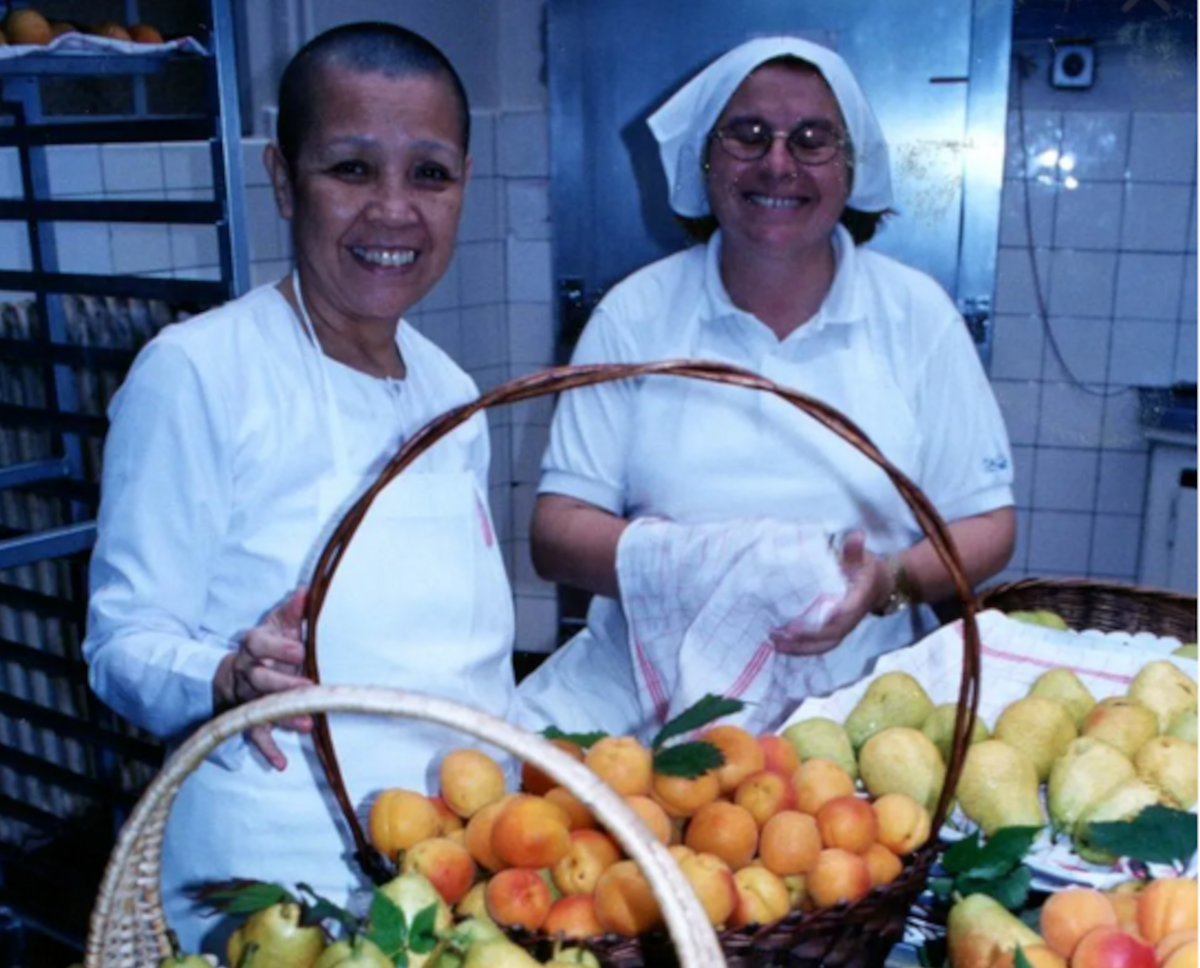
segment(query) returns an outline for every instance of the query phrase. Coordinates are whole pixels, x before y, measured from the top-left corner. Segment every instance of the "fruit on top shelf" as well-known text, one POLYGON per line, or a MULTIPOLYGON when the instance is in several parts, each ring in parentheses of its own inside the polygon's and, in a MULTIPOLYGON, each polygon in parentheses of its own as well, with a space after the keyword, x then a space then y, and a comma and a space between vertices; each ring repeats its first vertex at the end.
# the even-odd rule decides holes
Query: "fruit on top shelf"
POLYGON ((40 12, 32 8, 20 8, 9 11, 3 23, 3 29, 9 43, 16 45, 45 45, 52 39, 50 23, 40 12))
POLYGON ((131 24, 128 30, 131 39, 135 42, 149 44, 160 44, 164 42, 163 36, 157 28, 149 24, 141 23, 131 24))
POLYGON ((106 37, 111 39, 128 41, 132 39, 128 29, 123 25, 115 21, 104 21, 92 27, 90 32, 97 36, 106 37))
POLYGON ((1040 626, 1061 630, 1069 630, 1069 626, 1061 616, 1051 610, 1041 609, 1034 610, 1019 610, 1006 613, 1010 619, 1040 626))

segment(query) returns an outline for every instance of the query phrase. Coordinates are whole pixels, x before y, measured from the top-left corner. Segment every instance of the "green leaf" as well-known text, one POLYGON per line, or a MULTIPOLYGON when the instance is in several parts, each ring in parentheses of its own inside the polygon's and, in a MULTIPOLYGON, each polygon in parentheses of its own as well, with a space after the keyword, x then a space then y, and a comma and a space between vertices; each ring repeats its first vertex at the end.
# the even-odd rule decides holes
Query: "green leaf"
POLYGON ((368 929, 365 935, 386 954, 395 960, 395 954, 406 949, 408 937, 408 928, 403 910, 378 888, 374 888, 368 916, 368 929))
POLYGON ((563 739, 585 749, 589 748, 608 736, 606 732, 600 731, 585 733, 566 733, 554 726, 549 726, 541 731, 541 735, 547 739, 563 739))
POLYGON ((1025 955, 1022 947, 1018 945, 1015 950, 1014 955, 1014 968, 1033 968, 1033 966, 1025 955))
POLYGON ((1042 829, 1038 827, 1007 827, 996 831, 981 847, 979 831, 951 846, 943 854, 942 865, 949 873, 957 875, 969 875, 976 878, 987 878, 1003 876, 1017 866, 1026 855, 1042 829))
POLYGON ((716 746, 707 742, 698 741, 656 750, 653 760, 653 770, 659 774, 689 778, 699 777, 710 770, 716 769, 724 764, 724 756, 716 746))
POLYGON ((954 886, 954 882, 953 878, 947 877, 931 877, 928 882, 929 890, 938 898, 944 900, 949 899, 953 891, 954 886))
POLYGON ((1195 815, 1158 805, 1145 808, 1135 819, 1128 821, 1099 822, 1088 825, 1088 840, 1091 845, 1114 854, 1148 863, 1181 864, 1189 860, 1197 852, 1197 823, 1195 815))
POLYGON ((409 933, 408 946, 411 951, 421 954, 430 952, 438 942, 438 938, 435 927, 438 910, 437 904, 431 904, 417 913, 414 919, 409 933))
POLYGON ((304 883, 298 883, 297 888, 313 899, 306 907, 302 923, 307 924, 318 924, 327 920, 335 920, 339 922, 350 932, 358 931, 361 921, 348 911, 318 894, 308 885, 304 883))
POLYGON ((652 741, 651 747, 657 749, 671 738, 691 732, 717 719, 740 711, 745 708, 745 704, 738 700, 728 699, 709 693, 686 710, 664 725, 652 741))
POLYGON ((974 894, 985 894, 994 898, 1007 909, 1014 911, 1019 910, 1028 897, 1032 874, 1030 869, 1022 865, 1002 876, 994 877, 982 877, 960 876, 955 883, 955 889, 964 897, 974 894))
POLYGON ((234 914, 251 914, 279 903, 297 903, 297 898, 285 888, 278 884, 246 879, 235 879, 203 886, 196 893, 201 901, 222 912, 234 914))

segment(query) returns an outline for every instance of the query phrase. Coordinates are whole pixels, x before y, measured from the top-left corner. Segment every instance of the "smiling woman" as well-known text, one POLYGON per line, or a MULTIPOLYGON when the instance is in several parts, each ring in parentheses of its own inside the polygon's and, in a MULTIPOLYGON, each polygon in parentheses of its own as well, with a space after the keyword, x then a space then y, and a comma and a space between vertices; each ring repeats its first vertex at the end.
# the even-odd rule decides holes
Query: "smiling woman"
MULTIPOLYGON (((92 687, 104 701, 139 726, 176 743, 217 712, 271 693, 305 686, 301 624, 310 572, 331 531, 408 435, 442 413, 479 395, 470 377, 402 318, 443 276, 453 254, 469 165, 467 102, 457 75, 441 53, 421 37, 392 24, 340 26, 312 40, 290 63, 281 82, 278 141, 264 153, 281 215, 290 222, 297 264, 288 277, 159 334, 139 356, 111 409, 85 647, 92 687)), ((486 423, 476 416, 379 494, 324 603, 320 618, 323 683, 418 686, 504 717, 513 697, 511 596, 486 502, 489 454, 486 423)), ((236 876, 310 886, 336 903, 349 904, 362 885, 347 862, 336 801, 311 759, 308 718, 276 728, 258 727, 214 754, 187 781, 175 802, 163 851, 162 878, 166 919, 188 950, 221 951, 226 925, 206 918, 187 889, 236 876)), ((356 804, 383 787, 424 788, 428 766, 462 741, 457 733, 428 725, 331 716, 330 725, 347 789, 356 804)))

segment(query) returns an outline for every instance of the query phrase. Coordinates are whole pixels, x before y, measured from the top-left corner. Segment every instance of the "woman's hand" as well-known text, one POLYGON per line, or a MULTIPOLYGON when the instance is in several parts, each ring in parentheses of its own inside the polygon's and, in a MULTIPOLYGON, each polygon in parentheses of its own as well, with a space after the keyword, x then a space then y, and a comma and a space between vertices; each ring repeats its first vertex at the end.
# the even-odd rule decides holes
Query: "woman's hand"
MULTIPOLYGON (((302 639, 302 623, 308 589, 300 588, 272 610, 259 625, 244 634, 237 650, 221 661, 214 679, 214 708, 219 712, 269 694, 312 685, 312 681, 303 676, 304 647, 302 639)), ((251 727, 246 736, 276 770, 284 770, 288 762, 272 737, 272 725, 251 727)), ((307 733, 312 729, 312 717, 304 716, 276 723, 281 728, 307 733)))
POLYGON ((852 632, 866 615, 879 607, 890 595, 893 581, 888 564, 883 560, 865 549, 865 533, 856 530, 848 535, 843 546, 840 563, 848 585, 846 595, 820 627, 815 629, 805 628, 800 622, 791 623, 773 631, 770 637, 777 651, 789 655, 815 655, 830 651, 852 632))

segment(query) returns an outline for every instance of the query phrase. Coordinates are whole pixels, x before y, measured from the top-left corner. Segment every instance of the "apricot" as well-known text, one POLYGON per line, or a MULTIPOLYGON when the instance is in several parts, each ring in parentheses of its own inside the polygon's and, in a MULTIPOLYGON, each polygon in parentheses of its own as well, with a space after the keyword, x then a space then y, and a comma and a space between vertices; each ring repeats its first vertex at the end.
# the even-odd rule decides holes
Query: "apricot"
POLYGON ((1189 942, 1195 942, 1197 938, 1197 930, 1178 930, 1165 936, 1155 945, 1155 954, 1157 962, 1161 965, 1177 950, 1189 942))
POLYGON ((555 804, 564 810, 568 818, 568 825, 570 830, 596 828, 597 821, 590 808, 570 791, 563 787, 555 787, 544 793, 544 799, 555 804))
POLYGON ((441 795, 452 811, 467 820, 485 806, 501 799, 506 794, 506 782, 503 770, 493 758, 481 750, 473 748, 463 748, 450 751, 443 759, 439 768, 439 783, 441 795))
POLYGON ((368 833, 371 843, 384 855, 394 860, 400 851, 406 851, 419 841, 437 836, 440 831, 440 819, 436 808, 429 798, 417 792, 403 789, 385 789, 376 796, 371 805, 368 818, 368 833))
MULTIPOLYGON (((559 785, 559 783, 532 763, 526 762, 521 765, 521 783, 522 791, 533 795, 542 796, 550 789, 559 785)), ((584 751, 580 746, 564 738, 549 739, 550 744, 582 763, 584 759, 584 751)))
POLYGON ((878 841, 900 857, 907 856, 927 842, 931 833, 931 817, 926 807, 904 793, 887 793, 871 803, 876 816, 878 841))
POLYGON ((163 36, 159 30, 152 25, 141 23, 137 23, 130 26, 128 31, 131 40, 139 43, 152 44, 162 44, 164 40, 163 36))
POLYGON ((494 852, 506 865, 514 867, 541 868, 551 867, 567 854, 570 844, 569 816, 563 808, 544 798, 519 793, 505 804, 495 819, 491 833, 491 845, 494 852))
POLYGON ((799 758, 794 749, 783 737, 775 734, 762 734, 757 737, 759 745, 764 754, 764 769, 780 774, 790 780, 800 763, 799 758))
POLYGON ((586 752, 584 763, 615 791, 625 796, 646 794, 650 793, 653 771, 652 751, 640 744, 636 738, 631 736, 609 736, 600 740, 586 752))
POLYGON ((1186 942, 1172 952, 1161 964, 1161 968, 1197 968, 1198 960, 1198 945, 1196 939, 1186 942))
POLYGON ((802 874, 812 869, 823 846, 817 822, 812 816, 793 810, 784 810, 771 817, 762 828, 758 851, 761 862, 767 869, 780 876, 802 874))
POLYGON ((767 924, 780 919, 788 914, 792 907, 787 885, 782 877, 760 864, 751 864, 734 873, 734 879, 739 900, 728 923, 731 928, 738 928, 750 924, 767 924))
POLYGON ((802 762, 792 776, 792 782, 798 810, 815 816, 825 802, 838 797, 854 796, 855 790, 854 781, 846 771, 834 761, 821 758, 814 758, 802 762))
POLYGON ((600 875, 609 867, 622 859, 622 851, 611 836, 598 830, 580 829, 571 832, 569 850, 552 868, 552 876, 555 884, 564 895, 592 894, 600 875))
POLYGON ((765 754, 756 737, 743 728, 732 724, 724 724, 710 728, 700 735, 699 739, 717 747, 724 757, 724 764, 715 771, 722 795, 732 794, 746 777, 765 768, 765 754))
POLYGON ((713 854, 702 852, 697 852, 679 862, 680 869, 696 895, 710 922, 715 927, 722 926, 732 917, 738 901, 738 892, 733 872, 725 861, 713 854))
POLYGON ((636 863, 631 860, 623 860, 609 867, 601 876, 596 886, 595 897, 596 914, 604 929, 625 936, 633 936, 645 933, 662 924, 662 913, 651 886, 636 863))
POLYGON ((1090 931, 1099 927, 1118 927, 1117 914, 1109 897, 1095 889, 1076 887, 1052 893, 1043 904, 1039 922, 1040 932, 1050 948, 1063 957, 1069 959, 1081 938, 1090 931))
POLYGON ((405 853, 401 867, 406 872, 415 870, 424 875, 447 903, 453 905, 461 900, 474 883, 476 874, 476 865, 466 847, 445 838, 435 837, 418 842, 405 853))
POLYGON ((550 890, 545 881, 537 871, 526 868, 510 868, 495 874, 488 880, 485 895, 488 914, 495 923, 504 927, 520 926, 532 931, 538 930, 546 919, 553 901, 550 890))
POLYGON ((828 908, 843 902, 852 903, 867 894, 871 888, 870 872, 866 862, 862 856, 840 848, 825 848, 820 853, 812 870, 804 875, 807 894, 817 909, 828 908))
POLYGON ((794 809, 796 804, 794 789, 789 779, 776 772, 764 770, 753 774, 743 780, 735 792, 733 802, 749 811, 760 828, 774 815, 783 810, 794 809))
POLYGON ((899 876, 903 869, 903 863, 898 856, 881 843, 875 842, 861 855, 866 862, 872 886, 880 886, 889 884, 899 876))
MULTIPOLYGON (((1020 948, 1031 968, 1067 968, 1068 963, 1064 958, 1045 945, 1031 945, 1020 948)), ((1016 955, 1014 949, 1002 951, 992 964, 990 968, 1014 968, 1016 955)))
POLYGON ((604 928, 597 918, 594 897, 590 893, 564 896, 553 902, 540 930, 553 937, 576 940, 597 936, 604 933, 604 928))
POLYGON ((876 840, 877 826, 876 815, 869 802, 854 796, 833 797, 824 803, 817 812, 816 819, 824 847, 838 847, 863 855, 876 840))
POLYGON ((650 796, 662 806, 669 817, 677 819, 691 817, 701 806, 714 801, 720 796, 721 788, 717 775, 711 771, 693 778, 654 773, 650 796))
POLYGON ((1085 934, 1078 942, 1070 961, 1071 968, 1156 968, 1154 949, 1129 933, 1113 927, 1097 927, 1085 934))
POLYGON ((1197 910, 1198 898, 1197 881, 1191 878, 1167 877, 1152 881, 1138 893, 1137 920, 1140 935, 1153 946, 1172 932, 1197 928, 1197 910))
POLYGON ((624 797, 625 801, 646 825, 652 833, 662 844, 667 845, 671 843, 673 839, 674 829, 670 819, 662 806, 647 795, 634 795, 624 797))
POLYGON ((49 22, 42 14, 31 8, 10 10, 3 23, 3 29, 10 43, 17 45, 45 45, 50 41, 52 34, 49 22))
POLYGON ((492 833, 495 822, 508 800, 501 800, 487 805, 476 812, 468 821, 466 827, 466 845, 475 862, 488 871, 496 873, 510 866, 501 859, 492 846, 492 833))
POLYGON ((691 819, 685 831, 684 841, 687 846, 698 853, 711 853, 722 859, 735 871, 747 865, 755 855, 758 841, 758 826, 750 812, 737 804, 722 800, 717 800, 700 808, 691 819))
POLYGON ((1105 894, 1109 899, 1117 916, 1117 926, 1128 933, 1140 938, 1140 932, 1137 921, 1138 906, 1136 894, 1109 891, 1105 894))
POLYGON ((132 39, 130 34, 125 26, 115 21, 105 21, 95 26, 91 32, 95 35, 120 40, 128 41, 132 39))
POLYGON ((428 797, 438 813, 440 825, 439 830, 439 835, 446 835, 456 831, 466 829, 463 819, 453 812, 443 798, 439 795, 428 797))

